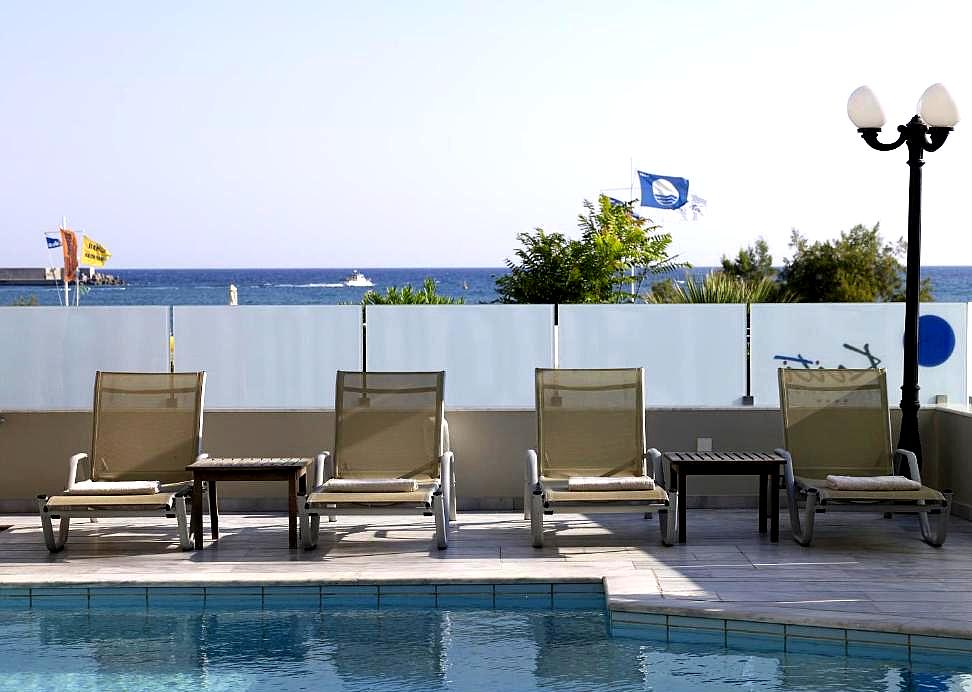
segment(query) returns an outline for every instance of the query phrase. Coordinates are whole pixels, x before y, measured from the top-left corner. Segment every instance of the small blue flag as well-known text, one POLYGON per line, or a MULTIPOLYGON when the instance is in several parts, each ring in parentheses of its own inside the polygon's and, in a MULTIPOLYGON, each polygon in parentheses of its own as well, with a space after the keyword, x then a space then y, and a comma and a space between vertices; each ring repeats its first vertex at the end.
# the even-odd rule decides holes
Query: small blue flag
POLYGON ((51 249, 61 247, 61 239, 45 236, 46 241, 48 249, 51 249))
POLYGON ((678 209, 688 202, 689 181, 683 178, 646 173, 638 170, 641 190, 641 206, 653 207, 663 209, 678 209))

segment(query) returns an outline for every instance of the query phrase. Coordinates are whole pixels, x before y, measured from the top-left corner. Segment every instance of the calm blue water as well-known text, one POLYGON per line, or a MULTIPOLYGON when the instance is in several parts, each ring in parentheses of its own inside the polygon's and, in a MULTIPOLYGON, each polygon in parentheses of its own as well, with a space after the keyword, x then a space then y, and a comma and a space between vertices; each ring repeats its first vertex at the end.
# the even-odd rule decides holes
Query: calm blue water
POLYGON ((833 690, 959 690, 972 683, 972 676, 935 667, 793 654, 758 654, 610 638, 603 612, 582 612, 420 609, 225 612, 169 609, 160 611, 97 609, 77 611, 51 610, 6 610, 0 623, 0 690, 153 690, 225 690, 417 692, 502 690, 511 692, 608 690, 612 691, 833 690))
MULTIPOLYGON (((94 287, 80 299, 83 305, 181 305, 226 304, 229 283, 237 285, 240 304, 257 304, 266 305, 358 303, 367 289, 343 287, 341 280, 351 273, 351 268, 330 269, 162 269, 158 270, 112 269, 107 272, 123 278, 127 285, 119 287, 106 286, 94 287)), ((374 282, 376 290, 383 291, 390 286, 400 286, 407 282, 418 288, 427 276, 438 281, 438 293, 463 298, 470 304, 491 302, 496 299, 495 278, 506 271, 502 268, 421 268, 371 269, 361 268, 362 272, 374 282)), ((932 279, 935 299, 941 302, 972 302, 972 267, 924 267, 922 273, 932 279)), ((8 305, 20 297, 35 296, 42 305, 59 305, 61 291, 53 287, 0 286, 0 305, 8 305)), ((691 270, 700 278, 713 269, 702 267, 691 270)))

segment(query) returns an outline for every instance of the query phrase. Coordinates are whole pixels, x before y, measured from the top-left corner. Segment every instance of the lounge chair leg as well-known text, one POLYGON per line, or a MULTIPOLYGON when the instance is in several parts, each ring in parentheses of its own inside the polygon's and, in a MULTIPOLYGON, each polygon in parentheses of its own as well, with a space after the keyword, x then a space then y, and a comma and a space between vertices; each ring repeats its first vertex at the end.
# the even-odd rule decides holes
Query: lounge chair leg
POLYGON ((436 545, 439 550, 445 550, 448 546, 448 537, 447 533, 448 519, 448 509, 443 495, 441 490, 433 494, 432 500, 435 523, 436 545))
POLYGON ((668 546, 674 545, 676 538, 676 517, 677 513, 673 506, 658 509, 660 532, 661 530, 661 538, 663 545, 668 546))
POLYGON ((309 550, 313 549, 317 546, 319 537, 320 518, 320 514, 310 514, 303 508, 304 504, 302 500, 299 505, 301 509, 299 517, 299 523, 300 535, 302 546, 305 550, 309 550))
POLYGON ((450 479, 449 506, 449 517, 450 521, 457 521, 457 504, 456 485, 455 466, 453 465, 451 470, 450 479))
MULTIPOLYGON (((329 513, 328 516, 328 521, 331 522, 336 522, 337 520, 337 515, 334 513, 329 513)), ((336 509, 336 505, 329 505, 330 508, 332 508, 336 509)))
POLYGON ((919 521, 923 540, 930 545, 934 547, 941 547, 944 543, 947 537, 948 524, 950 516, 952 494, 949 490, 942 493, 945 497, 945 504, 937 518, 934 522, 935 526, 931 526, 932 523, 927 512, 923 512, 919 514, 919 521))
POLYGON ((819 497, 815 489, 808 489, 806 503, 802 525, 796 497, 789 497, 789 507, 792 531, 794 540, 802 546, 809 546, 813 538, 815 518, 819 497))
POLYGON ((42 496, 37 499, 44 538, 47 548, 51 553, 55 553, 59 552, 63 549, 68 537, 70 518, 66 516, 61 516, 58 531, 56 537, 54 533, 51 516, 45 509, 46 502, 47 498, 42 496))
POLYGON ((542 494, 538 491, 534 491, 530 497, 530 503, 531 536, 533 548, 544 548, 544 528, 543 530, 544 515, 542 503, 542 494))
POLYGON ((174 507, 177 521, 180 546, 182 550, 187 551, 194 549, 194 543, 188 527, 187 509, 188 503, 187 498, 183 497, 176 497, 174 507))
POLYGON ((535 485, 528 482, 524 484, 523 499, 524 519, 528 521, 531 517, 532 501, 533 492, 535 485))

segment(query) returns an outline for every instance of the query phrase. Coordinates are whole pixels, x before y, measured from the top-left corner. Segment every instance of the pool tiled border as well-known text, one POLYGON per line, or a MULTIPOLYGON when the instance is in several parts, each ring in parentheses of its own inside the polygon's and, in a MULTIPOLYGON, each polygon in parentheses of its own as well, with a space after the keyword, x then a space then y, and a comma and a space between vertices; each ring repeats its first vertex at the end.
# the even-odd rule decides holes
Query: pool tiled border
POLYGON ((615 636, 661 642, 705 644, 736 650, 775 653, 789 652, 871 658, 907 662, 972 667, 972 637, 885 631, 874 629, 775 622, 771 616, 758 621, 722 616, 726 611, 715 612, 689 604, 658 604, 614 602, 603 580, 545 581, 518 581, 300 582, 296 583, 94 584, 0 586, 0 609, 84 609, 88 608, 245 610, 278 609, 325 610, 343 608, 423 607, 580 610, 607 609, 610 631, 615 636))
POLYGON ((650 612, 609 609, 610 627, 613 636, 672 643, 702 643, 742 651, 785 652, 870 658, 916 663, 929 663, 961 666, 966 669, 972 666, 972 638, 926 635, 743 620, 730 618, 693 616, 650 612))
POLYGON ((356 607, 373 608, 394 607, 530 608, 555 610, 605 609, 604 584, 599 581, 562 583, 551 582, 443 583, 337 583, 164 585, 93 585, 0 587, 0 609, 84 608, 185 608, 257 610, 267 608, 322 609, 356 607))

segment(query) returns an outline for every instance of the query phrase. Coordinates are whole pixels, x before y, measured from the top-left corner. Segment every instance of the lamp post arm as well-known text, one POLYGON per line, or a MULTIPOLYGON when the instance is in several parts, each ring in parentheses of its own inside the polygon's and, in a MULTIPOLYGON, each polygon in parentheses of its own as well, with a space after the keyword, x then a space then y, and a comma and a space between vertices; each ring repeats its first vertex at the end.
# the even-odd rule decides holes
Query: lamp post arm
POLYGON ((892 143, 881 143, 878 138, 881 128, 860 128, 858 131, 866 143, 874 149, 881 151, 891 151, 896 149, 902 145, 907 139, 907 134, 899 127, 899 132, 901 133, 896 141, 892 143))
POLYGON ((937 150, 943 145, 953 128, 947 127, 930 127, 928 130, 928 137, 923 144, 924 151, 933 152, 937 150))

